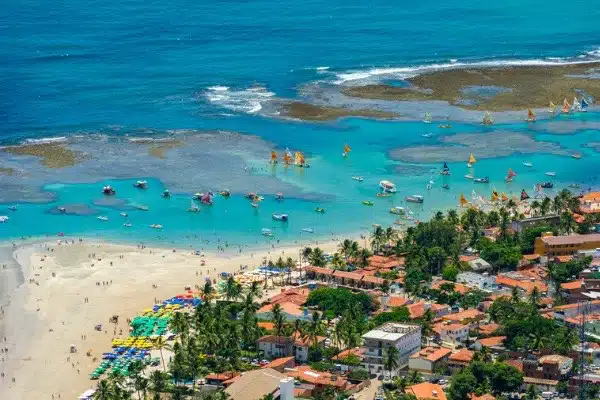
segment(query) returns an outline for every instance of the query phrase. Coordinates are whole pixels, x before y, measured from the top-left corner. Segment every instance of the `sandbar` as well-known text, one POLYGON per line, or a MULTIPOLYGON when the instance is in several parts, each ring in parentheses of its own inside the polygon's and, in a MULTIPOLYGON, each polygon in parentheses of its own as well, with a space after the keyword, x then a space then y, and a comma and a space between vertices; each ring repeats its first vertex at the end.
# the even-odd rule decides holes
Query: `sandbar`
POLYGON ((283 105, 283 115, 294 118, 311 121, 326 121, 333 120, 344 117, 361 117, 383 119, 390 119, 398 117, 399 115, 395 113, 383 111, 360 109, 355 109, 336 107, 314 105, 300 102, 291 102, 283 105))
POLYGON ((40 158, 40 163, 46 167, 55 169, 73 166, 75 165, 84 159, 84 153, 70 149, 63 144, 53 143, 40 143, 36 144, 31 144, 15 146, 10 146, 3 148, 3 151, 13 154, 18 155, 34 156, 40 158))

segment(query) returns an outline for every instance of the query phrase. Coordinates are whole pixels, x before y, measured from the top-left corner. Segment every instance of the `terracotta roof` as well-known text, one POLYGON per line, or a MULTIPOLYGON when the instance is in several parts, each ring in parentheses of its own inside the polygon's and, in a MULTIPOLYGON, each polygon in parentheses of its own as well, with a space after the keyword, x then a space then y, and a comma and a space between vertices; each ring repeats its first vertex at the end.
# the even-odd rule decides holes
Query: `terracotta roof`
POLYGON ((292 342, 292 338, 285 336, 270 335, 266 335, 261 337, 256 341, 259 343, 274 343, 281 344, 288 343, 292 342))
POLYGON ((449 281, 445 280, 440 280, 432 283, 431 288, 437 290, 441 290, 440 287, 445 284, 453 284, 454 286, 454 291, 461 294, 465 294, 472 290, 466 286, 462 284, 449 281))
POLYGON ((362 347, 355 347, 357 348, 348 349, 341 352, 337 355, 333 357, 332 358, 332 359, 337 360, 341 360, 351 355, 353 355, 362 358, 363 355, 366 351, 366 349, 362 347))
POLYGON ((410 314, 410 319, 415 319, 420 317, 424 314, 425 310, 424 308, 425 302, 416 302, 418 303, 411 304, 406 306, 410 314))
POLYGON ((557 236, 550 236, 542 237, 543 242, 548 245, 556 245, 577 244, 581 244, 593 242, 600 242, 600 234, 588 234, 586 235, 579 235, 557 236))
POLYGON ((275 369, 282 366, 287 364, 289 362, 295 360, 295 356, 290 356, 292 357, 283 357, 272 360, 270 363, 262 367, 263 368, 271 368, 275 369))
POLYGON ((334 277, 347 279, 351 279, 356 281, 360 281, 362 279, 363 275, 351 272, 336 270, 333 274, 334 277))
POLYGON ((273 330, 274 328, 274 323, 270 322, 259 322, 258 321, 257 326, 265 329, 269 331, 273 330))
POLYGON ((237 377, 233 383, 224 391, 230 395, 230 400, 235 400, 258 399, 262 398, 266 395, 276 392, 279 388, 280 380, 287 377, 285 375, 273 369, 259 369, 261 370, 248 371, 244 373, 244 375, 237 377))
POLYGON ((443 390, 442 386, 435 384, 425 382, 419 384, 410 386, 406 388, 405 393, 412 394, 419 400, 433 399, 438 400, 447 400, 446 394, 443 390))
POLYGON ((450 355, 448 360, 452 362, 461 363, 469 363, 473 360, 474 354, 474 352, 465 348, 463 348, 458 351, 450 355))
POLYGON ((377 277, 368 275, 363 275, 361 281, 367 282, 380 285, 384 283, 385 280, 382 278, 377 277))
MULTIPOLYGON (((292 335, 292 339, 293 339, 296 346, 309 347, 311 344, 309 339, 307 338, 303 338, 300 332, 296 332, 292 335)), ((323 343, 326 339, 326 337, 321 336, 317 336, 316 339, 317 343, 323 343)))
POLYGON ((527 255, 523 255, 522 258, 523 260, 532 261, 536 260, 540 258, 540 255, 538 254, 525 254, 527 255))
POLYGON ((238 372, 232 371, 228 371, 218 374, 214 373, 205 376, 205 379, 210 380, 222 381, 223 382, 233 378, 240 375, 238 372))
POLYGON ((498 346, 503 344, 506 339, 506 336, 495 336, 497 337, 492 337, 480 339, 477 340, 482 346, 487 347, 498 346))
POLYGON ((485 335, 489 335, 493 333, 500 328, 500 325, 499 325, 495 323, 488 323, 490 324, 485 324, 479 325, 478 330, 479 328, 479 332, 485 335))
POLYGON ((451 324, 441 323, 443 324, 439 327, 441 332, 448 331, 459 330, 464 329, 468 329, 469 327, 470 326, 459 323, 449 323, 451 324))
MULTIPOLYGON (((570 304, 559 306, 554 307, 555 310, 563 310, 576 308, 580 306, 580 304, 576 303, 572 303, 574 304, 570 304)), ((594 300, 588 303, 591 305, 595 305, 600 304, 600 300, 594 300)))
MULTIPOLYGON (((279 303, 283 312, 290 315, 300 316, 304 314, 304 309, 294 303, 284 302, 283 303, 279 303)), ((256 311, 256 314, 260 314, 267 313, 271 312, 274 304, 266 304, 256 311)))
POLYGON ((529 293, 535 288, 537 287, 540 292, 547 292, 548 288, 546 284, 543 282, 535 280, 533 281, 523 279, 523 280, 516 279, 505 275, 496 275, 496 284, 501 285, 512 287, 517 287, 529 293))
POLYGON ((419 358, 434 362, 435 362, 447 356, 452 352, 450 349, 442 347, 427 347, 411 355, 410 358, 419 358))
POLYGON ((563 283, 560 285, 562 289, 569 290, 579 289, 581 288, 583 284, 583 280, 578 280, 574 281, 563 283))
POLYGON ((541 356, 539 360, 540 364, 560 364, 572 360, 568 357, 556 354, 551 354, 553 355, 549 355, 541 356))
POLYGON ((304 304, 307 301, 309 293, 309 289, 305 288, 292 288, 284 291, 270 298, 270 303, 282 303, 286 302, 293 303, 299 306, 304 304))
POLYGON ((322 372, 313 370, 308 366, 298 366, 292 370, 286 370, 285 374, 303 381, 318 385, 334 386, 339 388, 343 388, 347 385, 347 380, 342 378, 332 379, 332 374, 327 372, 322 372))
POLYGON ((449 321, 455 321, 459 322, 472 320, 484 318, 485 314, 475 309, 469 309, 461 312, 456 313, 443 316, 442 315, 442 319, 449 321))
POLYGON ((516 368, 520 371, 523 372, 523 362, 518 360, 509 359, 504 361, 506 364, 512 366, 516 368))
POLYGON ((586 201, 596 201, 596 202, 600 201, 600 192, 590 192, 581 196, 581 200, 586 201))
POLYGON ((460 255, 459 257, 459 261, 462 262, 469 262, 474 260, 480 257, 477 255, 460 255))
POLYGON ((319 274, 329 275, 333 275, 334 271, 334 270, 326 268, 319 267, 313 266, 307 266, 306 269, 307 272, 313 272, 319 274))
POLYGON ((406 305, 410 302, 410 300, 406 298, 398 296, 390 296, 387 301, 387 306, 392 308, 396 307, 400 307, 406 305))
POLYGON ((558 255, 560 256, 555 256, 554 259, 556 261, 559 263, 565 263, 571 261, 573 257, 569 255, 558 255))
POLYGON ((470 393, 472 394, 469 394, 470 398, 470 400, 496 400, 496 399, 493 395, 489 394, 484 394, 480 396, 478 396, 474 393, 470 393))

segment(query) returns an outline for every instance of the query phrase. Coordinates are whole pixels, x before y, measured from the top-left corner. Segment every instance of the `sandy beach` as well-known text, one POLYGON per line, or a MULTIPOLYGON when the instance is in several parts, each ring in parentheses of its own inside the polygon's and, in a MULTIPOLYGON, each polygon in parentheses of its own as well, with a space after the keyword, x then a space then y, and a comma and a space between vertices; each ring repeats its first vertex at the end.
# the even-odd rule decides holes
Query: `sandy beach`
MULTIPOLYGON (((274 260, 280 255, 297 259, 301 246, 283 246, 253 252, 247 249, 243 254, 205 253, 203 257, 185 249, 155 249, 132 245, 122 245, 75 240, 15 245, 12 255, 23 270, 23 284, 5 296, 1 313, 0 328, 2 339, 0 399, 30 400, 59 398, 66 399, 75 398, 84 391, 96 385, 88 376, 98 363, 92 359, 109 350, 113 333, 127 335, 127 318, 132 318, 144 308, 151 307, 154 303, 182 293, 186 285, 202 284, 205 277, 216 278, 219 273, 240 271, 240 265, 247 265, 249 270, 258 266, 263 256, 274 260), (119 315, 119 325, 108 323, 111 315, 119 315), (70 345, 75 345, 79 352, 70 354, 70 345), (96 324, 102 324, 101 332, 94 329, 96 324), (85 355, 88 350, 92 351, 92 357, 85 355), (200 266, 203 258, 206 265, 200 266)), ((325 243, 319 241, 318 246, 327 251, 332 251, 337 245, 336 240, 325 243)))

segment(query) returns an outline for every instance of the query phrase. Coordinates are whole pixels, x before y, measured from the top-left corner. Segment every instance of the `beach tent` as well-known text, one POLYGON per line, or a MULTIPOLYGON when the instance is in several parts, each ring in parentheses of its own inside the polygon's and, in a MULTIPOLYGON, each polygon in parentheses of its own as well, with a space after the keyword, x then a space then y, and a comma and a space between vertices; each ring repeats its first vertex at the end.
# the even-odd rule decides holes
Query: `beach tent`
POLYGON ((88 389, 87 391, 82 394, 78 397, 78 400, 91 400, 96 390, 94 389, 88 389))

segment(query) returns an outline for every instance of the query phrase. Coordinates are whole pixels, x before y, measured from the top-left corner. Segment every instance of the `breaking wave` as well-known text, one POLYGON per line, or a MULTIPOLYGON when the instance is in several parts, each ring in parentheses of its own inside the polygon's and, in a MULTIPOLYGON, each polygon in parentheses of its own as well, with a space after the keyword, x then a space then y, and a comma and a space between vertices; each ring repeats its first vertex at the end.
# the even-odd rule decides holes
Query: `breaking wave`
POLYGON ((224 108, 234 111, 252 114, 257 113, 262 109, 263 103, 270 100, 275 94, 269 91, 265 87, 259 86, 254 86, 248 89, 234 90, 226 86, 210 86, 204 91, 203 96, 211 103, 224 108))

